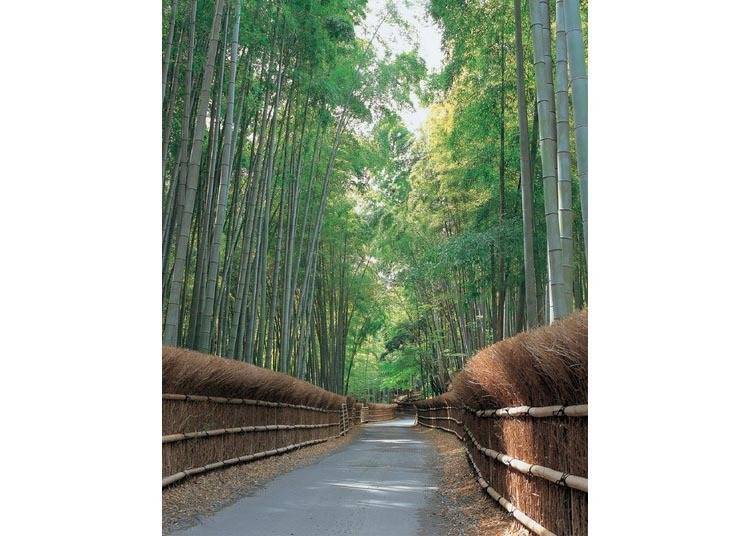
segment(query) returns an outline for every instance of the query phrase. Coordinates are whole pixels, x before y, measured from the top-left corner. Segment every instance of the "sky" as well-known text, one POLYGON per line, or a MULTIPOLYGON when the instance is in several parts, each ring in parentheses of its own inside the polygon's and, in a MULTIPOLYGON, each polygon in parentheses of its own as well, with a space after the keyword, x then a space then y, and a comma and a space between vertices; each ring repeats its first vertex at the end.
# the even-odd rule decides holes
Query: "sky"
MULTIPOLYGON (((418 52, 424 60, 429 72, 433 73, 438 71, 442 65, 441 36, 441 31, 434 23, 428 14, 424 4, 429 0, 395 0, 400 16, 407 21, 412 27, 411 35, 391 24, 384 22, 378 33, 388 45, 394 53, 404 52, 412 49, 414 43, 418 43, 418 52)), ((386 0, 370 0, 368 4, 368 12, 365 24, 357 29, 357 36, 369 38, 381 19, 386 0)), ((423 124, 427 116, 427 108, 421 106, 415 95, 412 99, 414 110, 405 109, 400 111, 402 119, 407 127, 416 134, 423 124)), ((375 43, 376 50, 382 50, 382 45, 375 43)))

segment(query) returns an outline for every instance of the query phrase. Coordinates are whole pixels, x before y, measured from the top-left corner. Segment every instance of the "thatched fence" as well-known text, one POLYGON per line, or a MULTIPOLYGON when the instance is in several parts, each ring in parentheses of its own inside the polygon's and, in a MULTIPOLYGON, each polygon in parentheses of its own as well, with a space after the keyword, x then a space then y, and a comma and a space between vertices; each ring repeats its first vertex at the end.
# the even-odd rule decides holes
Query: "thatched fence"
POLYGON ((411 417, 413 418, 417 416, 417 409, 413 402, 409 402, 405 403, 398 403, 394 414, 398 417, 411 417))
POLYGON ((452 381, 452 390, 438 398, 416 402, 419 424, 451 433, 464 442, 469 464, 475 472, 480 486, 497 502, 533 533, 545 535, 587 535, 587 462, 587 313, 583 311, 547 327, 523 333, 488 347, 478 353, 452 381))
POLYGON ((367 415, 366 422, 377 422, 390 420, 395 418, 397 406, 396 404, 389 404, 367 403, 367 415))
POLYGON ((294 378, 240 362, 178 348, 164 347, 162 359, 163 372, 162 419, 162 483, 163 487, 193 475, 286 452, 325 441, 348 432, 353 424, 354 399, 340 396, 294 378))

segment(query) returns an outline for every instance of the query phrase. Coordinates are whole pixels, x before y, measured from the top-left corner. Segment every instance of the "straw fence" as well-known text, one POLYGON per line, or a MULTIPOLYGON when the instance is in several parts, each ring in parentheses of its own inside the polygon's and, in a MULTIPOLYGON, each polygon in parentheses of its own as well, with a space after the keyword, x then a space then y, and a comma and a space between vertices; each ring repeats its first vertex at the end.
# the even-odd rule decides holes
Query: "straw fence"
POLYGON ((420 425, 448 432, 464 442, 470 467, 475 471, 480 486, 518 521, 536 535, 586 535, 588 526, 587 509, 588 486, 587 455, 587 313, 582 311, 550 326, 527 332, 497 343, 479 352, 452 381, 452 390, 436 398, 417 402, 417 421, 420 425))
POLYGON ((393 419, 396 417, 396 412, 397 404, 385 404, 369 403, 367 406, 367 422, 374 422, 385 421, 393 419))
POLYGON ((291 377, 243 363, 178 348, 163 347, 162 442, 162 487, 200 473, 291 451, 306 446, 323 442, 348 432, 353 424, 354 399, 340 396, 291 377))
POLYGON ((405 417, 416 417, 417 413, 417 409, 413 402, 408 402, 404 403, 397 403, 397 407, 395 412, 396 416, 405 417))

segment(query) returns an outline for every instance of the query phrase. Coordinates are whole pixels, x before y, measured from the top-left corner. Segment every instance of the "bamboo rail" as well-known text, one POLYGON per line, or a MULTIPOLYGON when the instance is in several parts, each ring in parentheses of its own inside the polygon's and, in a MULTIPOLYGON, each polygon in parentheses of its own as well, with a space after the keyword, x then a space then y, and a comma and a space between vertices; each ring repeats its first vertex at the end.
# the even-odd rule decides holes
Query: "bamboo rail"
POLYGON ((301 429, 309 429, 339 426, 339 423, 325 423, 321 424, 305 424, 283 425, 271 425, 249 426, 199 431, 173 434, 162 436, 162 443, 170 443, 190 439, 205 437, 212 437, 226 434, 230 434, 250 432, 260 432, 280 430, 301 429))
POLYGON ((497 451, 481 446, 468 428, 464 426, 465 432, 479 452, 490 459, 498 461, 511 468, 523 474, 531 476, 539 477, 559 485, 575 489, 588 493, 588 482, 587 478, 573 475, 535 464, 531 464, 497 451))
POLYGON ((546 417, 582 417, 587 416, 588 404, 580 404, 567 406, 560 405, 536 407, 526 406, 519 406, 494 409, 476 410, 468 407, 464 408, 473 413, 478 417, 482 418, 503 417, 526 417, 526 416, 539 418, 546 417))
MULTIPOLYGON (((567 406, 560 405, 539 407, 521 406, 483 410, 474 409, 467 406, 463 408, 444 407, 418 408, 417 421, 419 425, 442 430, 451 433, 464 442, 469 439, 478 452, 494 461, 502 463, 509 468, 526 475, 540 478, 561 486, 588 493, 588 478, 573 475, 535 464, 531 464, 503 453, 482 446, 467 426, 454 418, 442 416, 432 417, 421 414, 425 411, 436 411, 452 409, 462 409, 470 415, 482 418, 505 417, 587 417, 587 404, 567 406), (449 421, 463 425, 463 437, 457 431, 434 424, 426 424, 425 420, 434 422, 449 421)), ((519 522, 536 534, 548 536, 556 535, 531 518, 506 499, 484 479, 469 450, 465 447, 468 459, 477 476, 478 483, 487 494, 509 512, 519 522)))
POLYGON ((168 394, 162 394, 162 400, 192 401, 197 401, 233 404, 272 407, 279 407, 299 409, 327 413, 340 413, 339 409, 330 409, 276 402, 270 402, 257 400, 198 395, 168 394))
POLYGON ((483 477, 479 469, 475 463, 467 448, 465 451, 469 461, 477 476, 477 481, 482 488, 493 500, 497 502, 518 521, 534 533, 541 536, 556 536, 556 534, 550 531, 521 511, 516 508, 511 502, 501 496, 483 477))
POLYGON ((420 416, 419 418, 423 419, 434 420, 446 420, 455 422, 456 424, 463 425, 463 421, 460 421, 452 417, 434 417, 420 416))
POLYGON ((462 441, 465 439, 455 431, 451 429, 436 425, 431 425, 423 423, 419 423, 420 425, 441 430, 452 433, 462 441))
POLYGON ((288 452, 292 450, 315 444, 324 442, 330 440, 330 436, 329 438, 316 439, 271 450, 243 456, 226 460, 216 462, 199 467, 187 469, 163 478, 162 483, 163 488, 187 477, 203 473, 212 470, 233 465, 240 463, 252 461, 263 458, 288 452))
MULTIPOLYGON (((343 403, 340 410, 279 402, 215 396, 162 393, 162 401, 195 402, 208 402, 220 404, 274 408, 273 415, 266 415, 273 420, 248 426, 230 426, 225 428, 176 433, 162 436, 163 452, 169 452, 171 447, 178 446, 179 442, 195 439, 208 439, 227 435, 260 432, 273 432, 273 442, 265 448, 276 447, 268 450, 238 456, 244 449, 240 447, 238 452, 230 450, 223 452, 226 459, 206 464, 207 460, 203 459, 198 462, 205 465, 190 468, 190 461, 196 462, 201 458, 196 454, 202 450, 201 444, 187 444, 192 449, 197 449, 194 454, 189 450, 181 453, 182 463, 177 462, 173 470, 183 469, 178 472, 162 477, 162 488, 190 476, 200 474, 208 471, 284 453, 307 446, 320 443, 347 433, 351 428, 349 408, 343 403), (329 419, 322 417, 318 418, 308 413, 299 415, 296 423, 280 424, 277 419, 289 419, 292 415, 290 410, 300 410, 314 412, 321 414, 339 414, 338 422, 314 422, 329 419), (336 434, 325 437, 301 441, 307 433, 302 431, 329 429, 334 427, 340 427, 336 434), (285 446, 277 446, 279 442, 291 442, 296 439, 296 443, 285 446), (295 439, 290 436, 292 430, 300 430, 295 439), (309 419, 313 422, 308 424, 299 423, 309 419)), ((202 408, 183 406, 184 410, 191 414, 201 413, 202 408)), ((231 409, 230 414, 236 412, 231 409)))

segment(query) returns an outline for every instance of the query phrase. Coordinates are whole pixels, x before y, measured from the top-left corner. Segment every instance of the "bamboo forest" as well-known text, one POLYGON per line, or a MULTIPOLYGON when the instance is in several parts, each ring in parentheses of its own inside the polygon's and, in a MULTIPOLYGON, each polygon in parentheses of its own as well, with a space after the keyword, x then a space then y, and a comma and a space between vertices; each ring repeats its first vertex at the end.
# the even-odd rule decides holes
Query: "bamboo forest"
POLYGON ((525 330, 549 324, 587 306, 587 0, 164 0, 162 34, 162 343, 235 359, 303 379, 330 391, 374 402, 390 400, 396 393, 419 392, 423 398, 447 392, 453 376, 480 349, 525 330))

